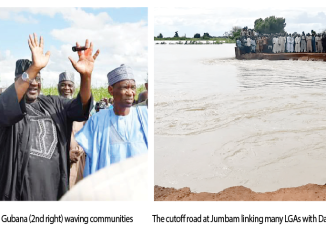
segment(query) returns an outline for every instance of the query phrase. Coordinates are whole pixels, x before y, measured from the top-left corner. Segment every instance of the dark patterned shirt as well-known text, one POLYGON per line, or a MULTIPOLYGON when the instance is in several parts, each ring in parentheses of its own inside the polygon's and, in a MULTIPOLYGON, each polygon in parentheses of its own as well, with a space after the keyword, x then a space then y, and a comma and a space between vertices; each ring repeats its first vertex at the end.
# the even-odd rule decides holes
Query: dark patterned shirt
POLYGON ((58 147, 58 139, 56 127, 49 113, 40 105, 39 101, 30 104, 26 104, 27 116, 30 121, 31 135, 31 148, 27 170, 27 177, 30 184, 27 188, 30 189, 25 191, 30 193, 33 200, 58 200, 58 193, 60 182, 60 171, 58 147))

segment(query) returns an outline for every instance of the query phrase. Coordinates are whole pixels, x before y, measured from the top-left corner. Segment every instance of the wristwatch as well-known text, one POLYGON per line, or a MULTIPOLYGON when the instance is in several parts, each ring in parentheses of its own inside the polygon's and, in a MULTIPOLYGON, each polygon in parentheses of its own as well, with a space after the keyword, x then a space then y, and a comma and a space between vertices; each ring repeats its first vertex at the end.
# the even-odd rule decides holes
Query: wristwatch
POLYGON ((28 82, 30 84, 33 80, 29 78, 29 75, 25 72, 24 72, 21 77, 24 82, 28 82))

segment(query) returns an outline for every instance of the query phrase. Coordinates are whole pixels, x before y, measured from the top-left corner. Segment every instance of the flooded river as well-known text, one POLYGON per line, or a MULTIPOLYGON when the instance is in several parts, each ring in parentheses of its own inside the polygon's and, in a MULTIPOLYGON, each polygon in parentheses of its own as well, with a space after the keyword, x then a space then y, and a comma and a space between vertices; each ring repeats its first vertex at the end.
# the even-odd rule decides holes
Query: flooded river
POLYGON ((260 60, 242 61, 234 59, 234 44, 223 44, 221 45, 155 45, 155 152, 155 184, 166 187, 189 187, 196 192, 218 192, 228 187, 242 185, 258 192, 272 191, 285 187, 295 187, 309 183, 326 184, 326 63, 309 61, 276 61, 260 60))

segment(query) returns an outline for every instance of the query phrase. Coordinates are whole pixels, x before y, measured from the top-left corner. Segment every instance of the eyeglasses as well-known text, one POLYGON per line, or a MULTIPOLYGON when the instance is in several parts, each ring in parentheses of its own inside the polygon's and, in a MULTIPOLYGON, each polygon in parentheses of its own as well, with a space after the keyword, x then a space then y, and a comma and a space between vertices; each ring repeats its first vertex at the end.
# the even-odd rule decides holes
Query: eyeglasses
POLYGON ((40 84, 42 79, 40 77, 36 77, 35 80, 34 78, 32 82, 35 81, 40 84))
MULTIPOLYGON (((36 77, 36 78, 31 80, 31 83, 35 81, 40 84, 42 82, 42 78, 40 77, 36 77)), ((19 78, 20 77, 22 76, 20 75, 16 77, 15 76, 15 80, 16 82, 19 78)))

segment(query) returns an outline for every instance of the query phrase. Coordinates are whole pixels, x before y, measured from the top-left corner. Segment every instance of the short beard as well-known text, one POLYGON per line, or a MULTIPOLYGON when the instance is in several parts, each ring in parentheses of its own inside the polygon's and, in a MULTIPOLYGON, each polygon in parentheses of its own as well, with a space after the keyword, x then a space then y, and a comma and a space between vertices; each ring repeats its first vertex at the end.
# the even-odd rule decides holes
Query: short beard
POLYGON ((59 96, 67 99, 71 99, 74 97, 71 95, 66 95, 62 93, 63 94, 59 93, 59 96))
POLYGON ((74 97, 71 95, 66 95, 68 96, 63 96, 63 97, 68 99, 72 99, 74 97))
POLYGON ((24 95, 26 103, 28 104, 32 103, 36 101, 39 95, 39 93, 36 98, 32 98, 28 97, 25 93, 25 97, 24 95))

